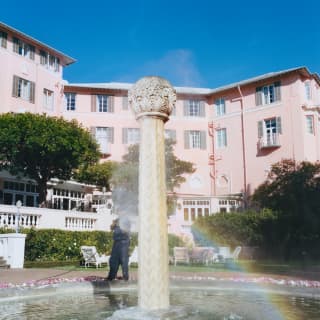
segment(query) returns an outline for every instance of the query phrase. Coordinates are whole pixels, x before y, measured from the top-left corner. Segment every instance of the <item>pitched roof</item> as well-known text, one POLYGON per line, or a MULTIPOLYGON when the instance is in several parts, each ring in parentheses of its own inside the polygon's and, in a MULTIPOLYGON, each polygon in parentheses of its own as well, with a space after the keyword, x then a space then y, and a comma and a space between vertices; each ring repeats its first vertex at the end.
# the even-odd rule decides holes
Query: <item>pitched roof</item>
POLYGON ((0 21, 0 30, 2 30, 6 32, 11 33, 15 35, 25 41, 31 44, 42 48, 47 50, 50 53, 59 57, 63 65, 68 65, 73 63, 76 61, 75 59, 48 45, 14 28, 0 21))

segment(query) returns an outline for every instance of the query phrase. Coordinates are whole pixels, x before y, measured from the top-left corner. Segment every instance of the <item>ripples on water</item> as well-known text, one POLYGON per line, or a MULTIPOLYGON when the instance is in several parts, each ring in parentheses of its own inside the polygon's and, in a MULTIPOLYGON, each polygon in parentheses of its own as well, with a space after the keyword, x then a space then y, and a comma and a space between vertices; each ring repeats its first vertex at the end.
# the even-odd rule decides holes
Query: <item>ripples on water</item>
MULTIPOLYGON (((188 320, 307 320, 320 320, 320 299, 277 294, 270 294, 256 292, 195 290, 187 290, 175 290, 171 292, 170 301, 171 306, 170 310, 161 316, 153 315, 140 317, 136 315, 132 319, 144 319, 148 320, 161 319, 169 320, 174 319, 182 319, 177 314, 183 314, 183 319, 188 320)), ((40 297, 13 301, 0 302, 0 320, 90 320, 121 319, 112 316, 116 310, 122 309, 127 318, 133 311, 138 302, 136 292, 118 292, 114 293, 89 295, 88 294, 55 296, 40 297)))

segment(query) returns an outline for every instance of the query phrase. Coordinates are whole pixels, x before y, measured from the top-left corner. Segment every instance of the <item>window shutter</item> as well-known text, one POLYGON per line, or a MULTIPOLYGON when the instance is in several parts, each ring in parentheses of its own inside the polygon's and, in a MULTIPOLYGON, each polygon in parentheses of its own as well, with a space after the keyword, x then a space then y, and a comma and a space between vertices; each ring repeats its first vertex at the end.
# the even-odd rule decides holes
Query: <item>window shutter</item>
POLYGON ((7 48, 7 34, 4 32, 0 32, 0 35, 1 45, 3 48, 7 48))
POLYGON ((262 87, 258 87, 257 89, 256 87, 256 92, 255 96, 256 106, 262 105, 262 87))
POLYGON ((109 105, 108 107, 108 111, 112 113, 114 112, 114 96, 108 96, 107 100, 109 105))
POLYGON ((15 38, 13 38, 13 52, 19 53, 19 39, 15 38))
POLYGON ((30 101, 31 103, 35 103, 35 84, 34 82, 30 82, 30 101))
POLYGON ((205 117, 205 105, 204 101, 200 101, 200 117, 205 117))
POLYGON ((258 138, 262 138, 263 136, 263 121, 259 121, 258 124, 258 138))
POLYGON ((184 100, 184 116, 189 116, 189 100, 184 100))
POLYGON ((124 110, 128 110, 128 97, 126 96, 125 95, 122 99, 122 109, 124 110))
POLYGON ((91 95, 91 112, 96 112, 96 104, 97 96, 95 95, 91 95))
POLYGON ((13 83, 12 96, 14 97, 18 97, 18 92, 19 78, 17 76, 13 76, 13 83))
POLYGON ((276 132, 280 134, 282 134, 282 128, 281 121, 281 117, 277 117, 276 120, 276 132))
POLYGON ((112 143, 113 145, 114 141, 114 128, 113 127, 109 127, 109 143, 112 143))
POLYGON ((200 131, 200 148, 202 149, 206 149, 206 131, 200 131))
POLYGON ((127 144, 128 142, 128 129, 126 128, 122 128, 122 142, 123 144, 127 144))
POLYGON ((189 131, 187 130, 188 131, 184 131, 184 145, 185 149, 190 149, 189 136, 189 131))
POLYGON ((35 58, 35 47, 30 45, 29 46, 29 51, 30 49, 29 53, 30 52, 29 56, 31 60, 34 60, 35 58))
POLYGON ((281 83, 279 80, 277 83, 276 81, 274 85, 275 87, 275 101, 280 101, 281 99, 281 83))

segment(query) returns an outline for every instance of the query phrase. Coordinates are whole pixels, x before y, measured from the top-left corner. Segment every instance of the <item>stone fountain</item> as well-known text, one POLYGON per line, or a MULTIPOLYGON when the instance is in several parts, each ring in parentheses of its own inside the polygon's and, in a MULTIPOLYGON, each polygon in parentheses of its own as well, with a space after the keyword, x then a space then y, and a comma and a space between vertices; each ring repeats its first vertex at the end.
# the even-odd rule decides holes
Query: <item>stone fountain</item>
POLYGON ((150 76, 141 79, 135 83, 129 92, 128 97, 129 104, 140 124, 140 138, 139 181, 139 260, 138 283, 138 295, 139 307, 144 310, 150 310, 165 309, 169 307, 169 284, 168 249, 167 218, 165 172, 164 123, 168 120, 176 101, 176 92, 168 81, 160 77, 150 76))

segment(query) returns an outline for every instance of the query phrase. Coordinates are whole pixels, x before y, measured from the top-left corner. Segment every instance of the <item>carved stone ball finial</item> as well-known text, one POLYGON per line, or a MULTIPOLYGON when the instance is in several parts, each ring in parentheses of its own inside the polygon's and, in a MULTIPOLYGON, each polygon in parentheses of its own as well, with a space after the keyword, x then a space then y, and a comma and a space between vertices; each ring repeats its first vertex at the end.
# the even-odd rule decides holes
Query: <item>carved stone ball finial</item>
POLYGON ((128 96, 128 102, 135 114, 137 119, 145 115, 148 116, 156 116, 161 118, 165 121, 168 120, 170 114, 175 105, 176 99, 176 91, 166 79, 160 77, 154 76, 150 76, 142 78, 135 83, 129 91, 128 96))

